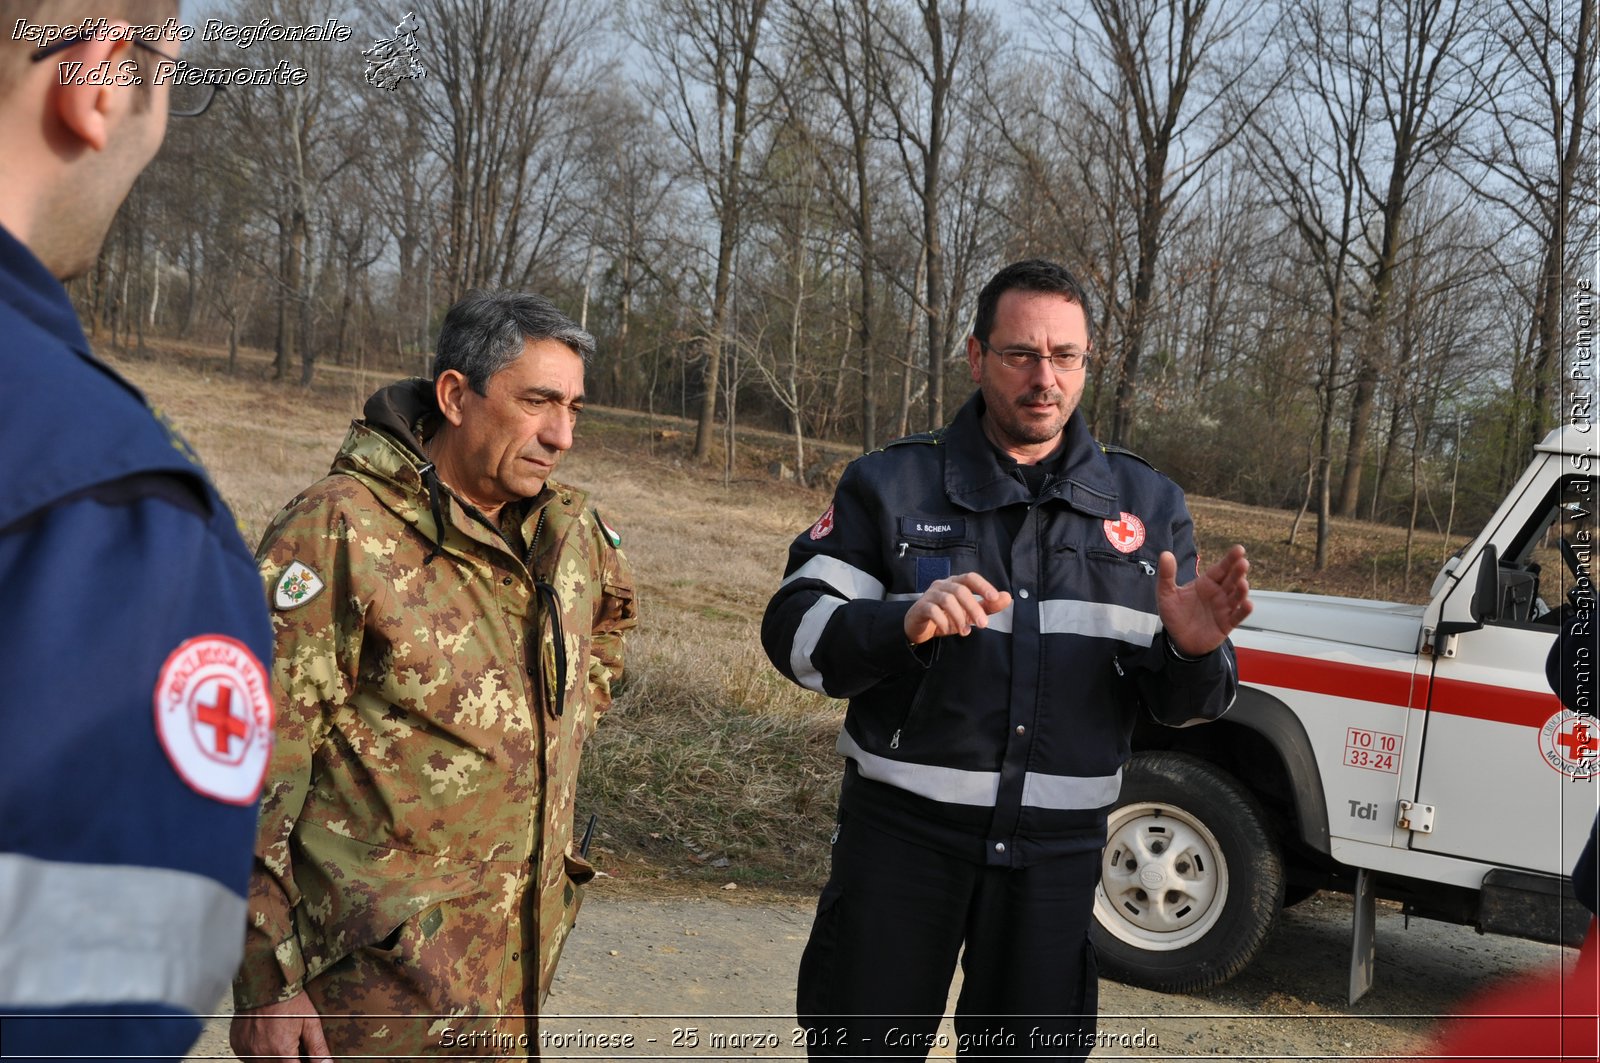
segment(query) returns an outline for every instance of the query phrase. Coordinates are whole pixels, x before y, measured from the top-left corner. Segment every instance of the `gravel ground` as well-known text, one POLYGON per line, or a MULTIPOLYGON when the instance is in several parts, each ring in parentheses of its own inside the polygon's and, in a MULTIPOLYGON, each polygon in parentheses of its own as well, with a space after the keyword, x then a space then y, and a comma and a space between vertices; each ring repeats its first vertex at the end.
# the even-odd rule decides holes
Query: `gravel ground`
MULTIPOLYGON (((1106 1041, 1094 1058, 1273 1060, 1310 1059, 1380 1059, 1422 1051, 1438 1016, 1499 978, 1561 963, 1572 956, 1555 947, 1477 934, 1470 929, 1419 919, 1406 923, 1396 907, 1379 904, 1377 984, 1367 997, 1353 1007, 1346 1004, 1350 903, 1342 895, 1322 894, 1286 912, 1255 964, 1231 983, 1203 995, 1162 995, 1106 981, 1101 986, 1101 1028, 1106 1041)), ((655 899, 603 879, 590 889, 579 924, 572 934, 541 1025, 545 1059, 798 1059, 792 1016, 793 977, 810 924, 810 904, 786 898, 754 898, 742 891, 655 899)), ((229 1059, 225 1014, 212 1020, 190 1059, 229 1059)), ((932 1058, 954 1057, 955 1036, 947 1018, 941 1032, 950 1044, 933 1049, 932 1058)))

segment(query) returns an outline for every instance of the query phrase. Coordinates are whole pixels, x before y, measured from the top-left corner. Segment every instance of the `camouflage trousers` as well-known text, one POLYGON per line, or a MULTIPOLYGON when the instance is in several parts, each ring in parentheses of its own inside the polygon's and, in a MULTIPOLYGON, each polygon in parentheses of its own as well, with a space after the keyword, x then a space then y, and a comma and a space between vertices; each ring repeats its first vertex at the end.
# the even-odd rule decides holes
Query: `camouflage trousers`
POLYGON ((306 990, 319 1013, 329 1048, 336 1058, 464 1058, 536 1056, 537 1006, 524 989, 536 980, 537 956, 530 952, 522 912, 506 913, 500 896, 477 895, 443 901, 413 916, 382 941, 357 949, 306 983, 306 990))

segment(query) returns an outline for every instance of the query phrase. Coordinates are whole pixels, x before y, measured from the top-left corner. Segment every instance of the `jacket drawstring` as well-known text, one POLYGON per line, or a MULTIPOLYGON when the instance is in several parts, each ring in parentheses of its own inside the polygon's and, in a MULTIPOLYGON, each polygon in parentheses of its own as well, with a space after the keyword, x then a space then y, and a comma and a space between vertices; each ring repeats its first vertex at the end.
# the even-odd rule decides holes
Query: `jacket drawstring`
POLYGON ((435 539, 429 552, 424 558, 424 565, 430 564, 432 560, 443 553, 442 542, 445 532, 442 514, 442 496, 441 485, 434 464, 430 462, 420 468, 419 473, 428 489, 431 513, 434 521, 436 530, 435 539))
POLYGON ((565 693, 567 682, 567 663, 559 597, 554 587, 545 581, 536 581, 535 586, 541 601, 551 617, 552 633, 556 672, 556 688, 551 699, 554 716, 563 716, 565 693))

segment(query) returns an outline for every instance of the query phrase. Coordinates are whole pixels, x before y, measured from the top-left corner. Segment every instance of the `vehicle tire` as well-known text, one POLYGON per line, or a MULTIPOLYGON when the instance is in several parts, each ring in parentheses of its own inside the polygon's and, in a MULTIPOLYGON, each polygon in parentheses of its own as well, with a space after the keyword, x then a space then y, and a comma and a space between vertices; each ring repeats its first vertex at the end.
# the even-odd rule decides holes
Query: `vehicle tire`
POLYGON ((1220 985, 1244 969, 1259 950, 1276 921, 1284 896, 1284 868, 1278 844, 1266 826, 1266 818, 1256 797, 1220 768, 1186 753, 1158 752, 1135 755, 1125 768, 1121 793, 1111 813, 1090 932, 1103 973, 1120 982, 1165 992, 1191 992, 1220 985))

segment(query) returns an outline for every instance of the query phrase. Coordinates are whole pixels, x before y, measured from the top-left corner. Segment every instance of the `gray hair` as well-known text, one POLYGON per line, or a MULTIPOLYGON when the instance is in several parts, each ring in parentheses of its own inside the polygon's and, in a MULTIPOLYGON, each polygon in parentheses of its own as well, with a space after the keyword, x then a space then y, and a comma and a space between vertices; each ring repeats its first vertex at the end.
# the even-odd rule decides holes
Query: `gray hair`
POLYGON ((531 293, 508 290, 490 291, 474 289, 450 308, 445 317, 438 340, 434 364, 435 379, 449 369, 462 373, 475 393, 485 395, 489 379, 522 355, 526 341, 555 340, 571 348, 587 366, 595 351, 595 341, 589 333, 558 310, 547 298, 531 293))

